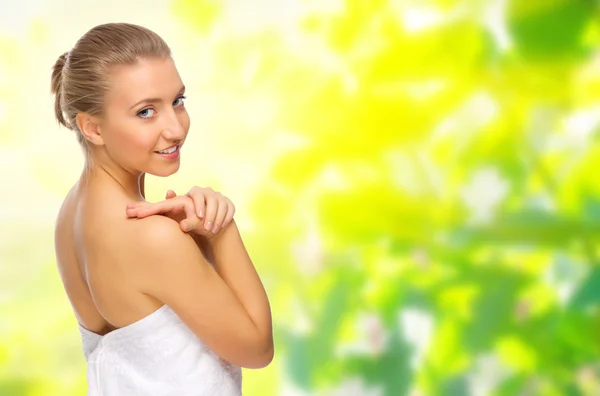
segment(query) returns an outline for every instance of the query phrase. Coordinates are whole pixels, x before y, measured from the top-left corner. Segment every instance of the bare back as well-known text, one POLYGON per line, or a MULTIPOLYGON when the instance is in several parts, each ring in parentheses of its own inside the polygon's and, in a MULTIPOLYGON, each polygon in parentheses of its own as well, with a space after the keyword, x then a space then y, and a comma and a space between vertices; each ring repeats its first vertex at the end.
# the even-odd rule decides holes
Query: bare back
POLYGON ((92 183, 76 185, 66 197, 57 220, 55 235, 55 245, 58 267, 67 294, 80 325, 88 330, 101 335, 123 328, 148 317, 165 307, 174 312, 190 331, 211 350, 229 363, 243 367, 260 368, 270 363, 273 357, 273 342, 270 309, 264 288, 243 243, 234 220, 211 240, 205 254, 204 242, 181 230, 179 222, 162 215, 152 215, 143 218, 127 217, 126 205, 143 199, 140 195, 129 194, 107 173, 98 172, 92 183), (207 261, 207 256, 214 258, 214 263, 207 261))
POLYGON ((116 188, 104 188, 100 185, 84 185, 76 184, 66 197, 57 219, 55 233, 55 247, 58 267, 65 290, 79 322, 86 329, 102 335, 135 322, 155 311, 163 305, 159 300, 141 292, 136 280, 136 271, 139 271, 141 263, 136 263, 136 246, 127 243, 129 234, 136 232, 135 219, 128 219, 125 213, 125 206, 133 201, 116 188))

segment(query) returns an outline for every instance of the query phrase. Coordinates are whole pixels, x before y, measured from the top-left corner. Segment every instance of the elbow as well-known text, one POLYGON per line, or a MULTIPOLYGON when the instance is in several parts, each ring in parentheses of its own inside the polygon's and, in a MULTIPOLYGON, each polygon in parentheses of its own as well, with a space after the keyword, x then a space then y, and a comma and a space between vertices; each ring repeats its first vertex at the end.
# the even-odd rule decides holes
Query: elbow
POLYGON ((263 356, 261 368, 267 367, 272 361, 274 357, 274 345, 272 341, 271 340, 268 347, 263 356))
POLYGON ((257 352, 253 360, 245 367, 251 369, 259 369, 267 367, 272 361, 274 357, 274 345, 272 339, 262 348, 257 352))

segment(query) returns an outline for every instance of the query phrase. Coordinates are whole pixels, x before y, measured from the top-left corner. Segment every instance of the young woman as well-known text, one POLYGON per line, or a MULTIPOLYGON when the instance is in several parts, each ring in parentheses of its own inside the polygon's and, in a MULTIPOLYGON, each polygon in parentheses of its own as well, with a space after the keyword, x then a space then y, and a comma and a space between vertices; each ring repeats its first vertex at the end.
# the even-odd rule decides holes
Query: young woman
POLYGON ((244 246, 233 217, 235 207, 228 198, 209 188, 194 187, 186 195, 178 196, 170 190, 165 201, 147 204, 144 199, 144 174, 167 176, 177 171, 191 120, 184 106, 185 88, 166 44, 156 33, 139 26, 120 23, 100 25, 87 32, 70 51, 60 56, 53 67, 51 88, 55 96, 55 112, 59 123, 75 132, 84 150, 86 161, 81 177, 66 197, 57 219, 55 238, 57 263, 66 293, 79 323, 87 366, 88 396, 241 395, 241 367, 262 368, 270 363, 274 354, 270 306, 265 290, 244 246))

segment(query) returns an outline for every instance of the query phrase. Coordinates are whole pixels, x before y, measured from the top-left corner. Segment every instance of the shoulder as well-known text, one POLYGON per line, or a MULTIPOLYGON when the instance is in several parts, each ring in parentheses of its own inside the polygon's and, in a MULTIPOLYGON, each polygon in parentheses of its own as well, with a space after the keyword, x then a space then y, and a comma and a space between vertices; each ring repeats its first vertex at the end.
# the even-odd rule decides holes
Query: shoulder
POLYGON ((179 223, 165 216, 153 215, 142 219, 131 219, 130 226, 120 243, 123 248, 129 250, 128 257, 137 263, 136 267, 142 271, 141 277, 146 279, 151 283, 155 283, 158 278, 159 283, 164 284, 165 276, 173 276, 180 277, 187 273, 194 272, 202 269, 204 263, 208 265, 193 236, 181 230, 179 223))
POLYGON ((185 251, 198 249, 191 235, 183 232, 177 222, 165 216, 157 215, 153 215, 140 219, 129 219, 128 221, 130 226, 126 238, 136 247, 145 255, 151 255, 160 257, 164 255, 170 255, 171 258, 180 248, 185 251))
POLYGON ((55 218, 54 233, 55 244, 58 244, 69 237, 72 233, 70 225, 72 225, 76 210, 76 199, 74 196, 74 186, 67 194, 64 199, 59 208, 55 218))
POLYGON ((157 299, 168 305, 178 313, 183 315, 193 309, 189 305, 189 301, 207 301, 199 297, 198 293, 207 282, 215 284, 216 273, 205 258, 191 235, 182 231, 177 222, 167 217, 154 215, 135 220, 127 244, 131 247, 127 254, 130 261, 136 284, 140 291, 157 299))
POLYGON ((136 218, 128 219, 127 221, 136 232, 133 235, 138 238, 143 237, 166 238, 171 239, 179 239, 178 237, 184 234, 179 227, 178 223, 168 217, 160 215, 152 215, 144 218, 136 218))
POLYGON ((204 262, 208 266, 200 250, 191 235, 182 231, 177 222, 167 217, 159 215, 154 215, 141 219, 129 219, 127 230, 121 230, 122 235, 118 237, 123 254, 121 258, 127 260, 127 266, 133 273, 136 282, 143 292, 159 297, 156 293, 160 290, 164 292, 188 280, 191 274, 204 272, 202 268, 204 262))
POLYGON ((72 216, 74 209, 74 187, 72 187, 66 195, 59 207, 55 220, 56 226, 58 226, 62 224, 66 221, 72 216))

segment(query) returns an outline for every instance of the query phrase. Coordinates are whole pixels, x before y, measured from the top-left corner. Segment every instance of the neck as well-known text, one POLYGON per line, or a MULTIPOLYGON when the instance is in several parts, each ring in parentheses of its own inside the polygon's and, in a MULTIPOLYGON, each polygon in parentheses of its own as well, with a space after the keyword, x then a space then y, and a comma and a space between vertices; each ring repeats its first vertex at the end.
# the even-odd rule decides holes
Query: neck
POLYGON ((91 161, 87 158, 85 166, 81 179, 86 181, 97 180, 102 180, 106 183, 110 183, 114 187, 120 190, 133 200, 145 200, 145 173, 139 172, 132 172, 112 162, 100 161, 91 161))

